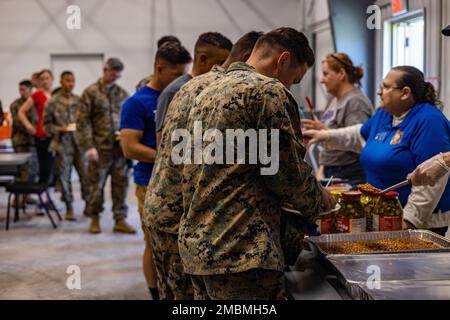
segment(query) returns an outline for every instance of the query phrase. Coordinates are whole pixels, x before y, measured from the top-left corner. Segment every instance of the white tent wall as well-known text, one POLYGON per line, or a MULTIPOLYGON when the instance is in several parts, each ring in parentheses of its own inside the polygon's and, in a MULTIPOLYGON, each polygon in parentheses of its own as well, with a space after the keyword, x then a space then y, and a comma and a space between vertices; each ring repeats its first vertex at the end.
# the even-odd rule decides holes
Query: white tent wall
MULTIPOLYGON (((167 34, 175 34, 191 52, 198 35, 207 31, 219 31, 235 42, 243 33, 253 30, 267 31, 279 26, 289 26, 300 29, 302 13, 302 0, 162 0, 73 0, 69 1, 53 0, 0 0, 0 7, 0 97, 6 110, 17 94, 17 83, 24 78, 29 78, 32 72, 51 66, 51 55, 59 54, 81 55, 103 54, 104 57, 117 56, 125 62, 125 70, 119 83, 132 94, 135 85, 141 78, 151 73, 157 38, 167 34), (68 5, 78 5, 81 9, 81 30, 69 30, 65 24, 69 16, 66 12, 68 5)), ((100 75, 102 70, 91 70, 93 83, 100 75)))

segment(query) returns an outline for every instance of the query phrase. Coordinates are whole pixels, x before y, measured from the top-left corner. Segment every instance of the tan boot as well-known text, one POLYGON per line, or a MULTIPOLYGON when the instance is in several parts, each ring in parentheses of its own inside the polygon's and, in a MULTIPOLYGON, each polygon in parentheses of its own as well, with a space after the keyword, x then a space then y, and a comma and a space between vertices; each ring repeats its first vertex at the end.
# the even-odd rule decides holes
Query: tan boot
POLYGON ((99 217, 93 217, 91 221, 90 230, 89 228, 90 233, 94 234, 98 234, 101 233, 101 230, 99 222, 99 217))
POLYGON ((65 218, 66 221, 76 221, 76 218, 75 218, 72 206, 67 206, 65 218))
POLYGON ((123 219, 119 220, 117 220, 114 226, 113 231, 113 232, 131 234, 135 234, 136 232, 136 230, 131 226, 123 219))

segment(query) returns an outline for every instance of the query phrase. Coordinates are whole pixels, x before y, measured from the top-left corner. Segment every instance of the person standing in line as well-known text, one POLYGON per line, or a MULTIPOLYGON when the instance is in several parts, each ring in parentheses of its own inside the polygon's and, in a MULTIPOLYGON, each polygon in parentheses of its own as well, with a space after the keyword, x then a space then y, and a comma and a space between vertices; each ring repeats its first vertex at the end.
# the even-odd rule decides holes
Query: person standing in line
POLYGON ((40 89, 36 90, 23 104, 19 109, 18 117, 26 129, 29 134, 35 136, 35 142, 39 164, 39 183, 47 186, 49 185, 54 163, 54 158, 52 154, 49 150, 51 139, 48 135, 43 126, 43 115, 49 99, 51 98, 51 94, 53 83, 53 75, 51 71, 47 69, 44 69, 39 76, 40 89), (34 105, 37 115, 37 122, 36 126, 28 119, 27 115, 29 111, 34 105))
MULTIPOLYGON (((171 42, 174 43, 181 45, 181 41, 176 37, 172 35, 168 35, 160 38, 157 42, 157 49, 159 49, 163 44, 171 42)), ((152 74, 140 80, 136 86, 136 92, 140 90, 140 89, 144 87, 150 82, 152 78, 152 74)))
POLYGON ((190 110, 195 99, 202 90, 210 84, 224 77, 226 70, 234 61, 246 61, 250 55, 255 43, 262 33, 258 32, 249 32, 239 39, 232 49, 229 56, 222 66, 214 65, 210 72, 195 77, 182 86, 173 98, 166 116, 165 125, 162 131, 162 140, 159 146, 154 168, 145 201, 144 216, 144 222, 150 231, 153 244, 153 252, 158 280, 158 286, 161 298, 167 300, 184 300, 193 298, 193 288, 189 275, 185 275, 178 248, 178 233, 180 220, 183 209, 182 184, 182 165, 175 165, 170 158, 174 147, 171 140, 174 130, 185 129, 190 110))
POLYGON ((79 97, 72 92, 75 86, 75 79, 74 74, 70 71, 64 71, 61 75, 60 82, 61 88, 49 101, 44 113, 44 128, 48 132, 52 139, 49 149, 56 155, 56 169, 62 193, 62 198, 66 206, 65 220, 72 221, 76 220, 73 209, 73 197, 71 179, 72 167, 75 167, 80 180, 82 199, 86 201, 88 194, 86 179, 87 164, 84 155, 81 151, 78 144, 75 133, 76 129, 76 113, 79 103, 79 97))
POLYGON ((315 178, 311 169, 304 160, 306 149, 302 142, 301 125, 297 104, 288 89, 295 83, 299 83, 315 61, 314 54, 305 35, 294 29, 285 27, 276 29, 261 36, 246 63, 236 62, 229 67, 224 78, 211 84, 198 95, 190 112, 186 127, 191 137, 195 134, 214 134, 215 144, 210 138, 200 143, 201 150, 211 152, 211 146, 215 146, 215 154, 223 150, 222 159, 227 159, 227 164, 220 160, 211 163, 212 154, 199 164, 189 156, 183 168, 183 201, 184 209, 181 217, 178 238, 179 249, 185 273, 190 274, 194 289, 195 299, 236 299, 285 299, 284 274, 285 262, 281 240, 281 219, 283 207, 302 212, 305 222, 313 222, 321 210, 326 211, 335 207, 334 200, 315 178), (229 133, 239 130, 267 134, 266 139, 243 139, 249 141, 248 150, 245 142, 229 145, 229 133), (268 169, 264 158, 252 163, 252 151, 259 149, 272 150, 274 170, 268 169), (244 163, 236 162, 235 150, 240 148, 244 145, 244 163), (201 129, 197 128, 199 121, 202 125, 201 129))
POLYGON ((182 86, 194 77, 209 72, 214 65, 222 65, 227 58, 233 45, 231 41, 220 33, 214 32, 208 32, 200 35, 195 45, 192 71, 176 79, 165 88, 158 99, 158 105, 156 113, 157 142, 159 143, 167 111, 172 100, 175 95, 182 86))
MULTIPOLYGON (((136 195, 138 202, 138 210, 142 221, 143 217, 143 207, 148 184, 150 179, 156 154, 156 135, 155 122, 154 118, 157 105, 157 100, 162 90, 172 81, 186 72, 186 64, 190 63, 192 59, 189 53, 184 47, 179 44, 174 42, 163 44, 157 51, 154 62, 154 70, 152 78, 149 83, 125 101, 122 107, 121 116, 120 135, 125 156, 128 159, 139 160, 138 164, 134 166, 134 178, 136 186, 136 195)), ((151 239, 149 231, 142 222, 142 227, 144 234, 145 247, 143 257, 143 269, 147 284, 153 299, 155 300, 159 299, 159 295, 157 287, 156 274, 153 258, 151 239)))
MULTIPOLYGON (((31 95, 32 94, 33 86, 30 80, 24 80, 19 83, 19 91, 20 97, 13 101, 10 107, 12 125, 11 138, 14 150, 17 153, 31 153, 31 157, 29 161, 20 167, 20 173, 21 181, 26 182, 36 182, 37 172, 37 158, 34 137, 28 133, 18 117, 18 113, 20 108, 31 95)), ((27 117, 34 126, 36 125, 37 119, 36 109, 31 108, 28 112, 27 117)))
POLYGON ((100 215, 103 210, 104 198, 104 189, 108 176, 111 176, 111 193, 113 205, 112 209, 115 222, 113 232, 133 234, 137 231, 126 222, 128 207, 126 203, 126 198, 128 190, 128 165, 121 146, 119 133, 120 123, 120 113, 122 104, 128 96, 127 92, 116 84, 124 68, 123 62, 116 58, 110 58, 105 63, 102 77, 95 83, 86 88, 82 94, 76 116, 77 137, 80 148, 85 153, 88 162, 89 195, 84 214, 91 218, 90 232, 94 234, 101 233, 100 220, 100 215))

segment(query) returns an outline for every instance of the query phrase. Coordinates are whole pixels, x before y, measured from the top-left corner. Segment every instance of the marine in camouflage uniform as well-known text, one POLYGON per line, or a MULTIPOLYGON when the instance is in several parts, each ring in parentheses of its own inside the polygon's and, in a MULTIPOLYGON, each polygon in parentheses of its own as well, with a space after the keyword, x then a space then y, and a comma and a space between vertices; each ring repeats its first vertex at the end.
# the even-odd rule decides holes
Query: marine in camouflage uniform
POLYGON ((151 81, 152 77, 152 75, 150 75, 140 80, 136 86, 136 92, 138 91, 145 86, 151 81))
POLYGON ((171 159, 173 144, 170 140, 175 129, 185 128, 189 112, 194 100, 201 91, 211 83, 219 79, 225 75, 225 70, 221 66, 215 65, 208 73, 195 77, 185 84, 177 93, 169 106, 167 113, 160 143, 146 197, 144 213, 144 222, 150 228, 152 237, 154 259, 157 272, 158 290, 162 299, 179 299, 184 300, 193 298, 193 290, 190 277, 184 273, 178 248, 178 235, 179 223, 183 210, 183 203, 181 179, 183 166, 174 164, 171 159))
POLYGON ((72 204, 74 200, 72 190, 71 177, 72 167, 75 167, 80 179, 82 198, 86 201, 88 196, 87 183, 87 162, 78 144, 75 131, 66 131, 69 125, 75 126, 76 122, 76 114, 79 103, 79 97, 72 94, 70 102, 60 91, 50 99, 44 111, 43 121, 44 129, 53 138, 48 149, 56 155, 56 169, 62 193, 62 198, 66 205, 67 211, 66 219, 73 220, 73 209, 72 204))
POLYGON ((96 148, 99 156, 99 161, 89 161, 88 170, 89 198, 85 210, 85 215, 98 218, 103 210, 104 196, 104 189, 107 177, 111 174, 111 188, 113 205, 112 210, 116 222, 126 219, 128 208, 126 204, 126 199, 128 188, 128 166, 120 144, 119 135, 120 125, 119 121, 121 106, 123 102, 128 96, 127 92, 116 84, 107 87, 102 84, 102 79, 85 89, 80 99, 80 104, 77 111, 77 136, 80 147, 84 152, 92 148, 96 148))
MULTIPOLYGON (((281 207, 285 206, 296 209, 312 222, 319 211, 323 190, 312 173, 311 169, 303 160, 306 150, 301 139, 301 126, 296 104, 284 86, 278 80, 261 75, 246 63, 235 63, 229 67, 226 77, 207 87, 197 98, 189 116, 187 127, 193 136, 194 121, 202 121, 203 134, 207 129, 217 129, 224 133, 226 129, 256 130, 267 129, 269 136, 272 129, 279 129, 279 169, 276 174, 264 176, 260 173, 261 165, 240 164, 236 165, 206 165, 186 164, 183 170, 183 194, 184 212, 180 221, 179 238, 179 250, 186 273, 192 275, 196 290, 207 290, 195 294, 200 297, 207 295, 213 299, 241 298, 252 297, 264 298, 283 297, 282 273, 285 265, 280 233, 281 207), (265 293, 247 291, 258 286, 264 287, 268 281, 265 293), (214 288, 218 288, 227 278, 227 286, 216 295, 214 288), (241 283, 256 284, 251 287, 240 287, 241 283), (272 279, 279 279, 274 284, 272 279)), ((267 140, 269 151, 271 140, 270 135, 267 140)), ((210 142, 203 142, 204 149, 210 142)))
MULTIPOLYGON (((27 99, 21 97, 13 101, 10 107, 12 126, 11 138, 13 146, 15 152, 20 153, 31 153, 31 156, 28 162, 20 167, 20 173, 21 181, 31 182, 35 182, 38 175, 38 163, 34 136, 30 135, 18 117, 18 112, 20 108, 25 102, 27 99)), ((34 127, 37 123, 37 114, 35 108, 30 108, 27 114, 27 117, 34 127)))

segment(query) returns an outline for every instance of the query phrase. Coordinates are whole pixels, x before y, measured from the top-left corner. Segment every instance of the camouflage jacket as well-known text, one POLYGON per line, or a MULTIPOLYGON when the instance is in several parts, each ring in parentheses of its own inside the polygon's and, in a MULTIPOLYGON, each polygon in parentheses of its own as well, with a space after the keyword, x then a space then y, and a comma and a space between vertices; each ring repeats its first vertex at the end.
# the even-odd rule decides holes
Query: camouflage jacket
POLYGON ((122 104, 128 96, 127 92, 119 86, 115 84, 109 88, 103 86, 101 80, 89 86, 83 93, 80 99, 80 103, 77 112, 76 120, 77 130, 77 136, 80 148, 84 151, 94 147, 101 150, 109 150, 113 149, 120 127, 120 113, 122 104))
POLYGON ((44 130, 51 136, 52 140, 48 149, 59 154, 75 150, 79 150, 75 132, 69 132, 67 133, 63 132, 68 125, 76 123, 76 114, 79 103, 79 97, 76 95, 72 95, 72 102, 69 106, 63 95, 59 92, 50 99, 44 111, 43 120, 44 130))
POLYGON ((214 81, 219 79, 225 75, 225 70, 221 67, 216 65, 207 73, 196 77, 187 82, 177 93, 169 106, 166 116, 165 122, 157 155, 145 202, 144 219, 145 224, 161 231, 176 234, 178 233, 180 219, 183 212, 183 202, 181 182, 183 165, 175 165, 171 159, 171 155, 173 148, 173 144, 170 140, 175 129, 179 129, 186 128, 186 124, 188 115, 194 100, 202 90, 214 81))
MULTIPOLYGON (((11 139, 14 147, 15 146, 34 145, 35 141, 34 136, 29 134, 24 126, 18 117, 18 113, 21 106, 25 103, 26 99, 18 98, 11 104, 10 109, 12 122, 12 126, 11 139)), ((36 127, 37 121, 37 114, 36 110, 33 106, 27 113, 27 117, 30 122, 36 127)))
POLYGON ((152 78, 152 75, 150 75, 140 80, 136 86, 136 91, 138 91, 150 82, 152 78))
MULTIPOLYGON (((237 273, 256 268, 282 271, 284 267, 284 259, 280 237, 280 228, 281 206, 295 208, 312 221, 316 218, 319 211, 321 196, 321 187, 313 175, 312 170, 302 159, 306 151, 301 139, 301 127, 296 104, 287 90, 278 80, 266 77, 258 73, 250 66, 244 63, 234 63, 230 67, 225 77, 209 86, 199 94, 190 112, 187 127, 193 137, 194 121, 202 121, 203 133, 210 129, 217 129, 225 135, 226 129, 253 129, 260 133, 262 129, 267 129, 269 147, 270 151, 272 130, 279 130, 279 168, 275 174, 263 176, 260 171, 263 164, 185 164, 183 170, 183 194, 184 212, 180 221, 179 238, 180 254, 187 274, 205 275, 237 273)), ((211 142, 203 141, 203 150, 211 142)), ((249 155, 247 147, 246 160, 249 155)))

